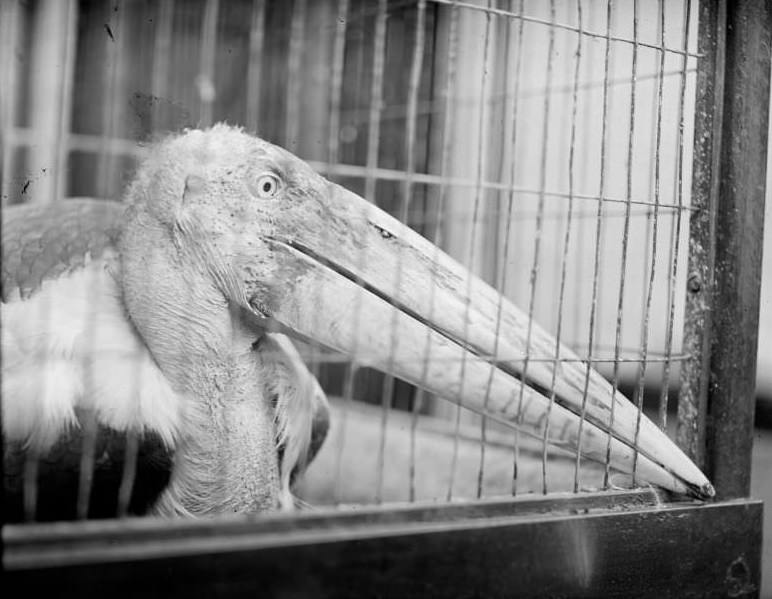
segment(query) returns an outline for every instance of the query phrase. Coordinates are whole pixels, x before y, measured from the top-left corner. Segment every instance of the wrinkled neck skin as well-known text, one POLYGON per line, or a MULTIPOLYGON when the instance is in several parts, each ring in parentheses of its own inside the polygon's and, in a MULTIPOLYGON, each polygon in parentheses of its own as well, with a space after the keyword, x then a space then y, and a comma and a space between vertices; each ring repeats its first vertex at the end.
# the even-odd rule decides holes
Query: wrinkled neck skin
POLYGON ((172 233, 157 223, 138 220, 127 224, 122 241, 122 272, 125 302, 131 318, 163 373, 183 397, 182 432, 175 453, 174 472, 169 486, 155 508, 161 514, 202 515, 210 513, 262 511, 276 507, 279 497, 279 473, 273 407, 263 384, 262 367, 252 345, 261 332, 244 321, 213 282, 199 256, 186 252, 172 233))

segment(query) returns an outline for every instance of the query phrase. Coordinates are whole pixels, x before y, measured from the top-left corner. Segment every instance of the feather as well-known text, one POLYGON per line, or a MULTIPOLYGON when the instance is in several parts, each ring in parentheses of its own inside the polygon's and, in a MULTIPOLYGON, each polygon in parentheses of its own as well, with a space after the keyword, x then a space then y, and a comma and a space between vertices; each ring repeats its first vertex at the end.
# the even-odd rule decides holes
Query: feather
POLYGON ((290 509, 295 502, 290 490, 293 476, 303 471, 312 457, 311 452, 319 449, 314 446, 314 437, 325 437, 329 420, 329 406, 325 395, 314 376, 309 372, 289 338, 281 334, 264 334, 255 346, 266 371, 264 377, 269 396, 275 399, 276 442, 282 451, 280 468, 282 493, 281 498, 283 509, 290 509))

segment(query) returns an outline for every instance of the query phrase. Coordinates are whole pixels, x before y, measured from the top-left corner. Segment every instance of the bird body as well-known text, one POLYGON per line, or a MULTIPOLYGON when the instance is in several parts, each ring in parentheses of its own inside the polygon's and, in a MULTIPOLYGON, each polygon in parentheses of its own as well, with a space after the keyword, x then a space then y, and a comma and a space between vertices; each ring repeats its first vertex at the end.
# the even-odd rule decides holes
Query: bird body
POLYGON ((327 427, 327 400, 285 333, 341 352, 514 427, 529 426, 551 442, 591 457, 676 492, 710 496, 713 487, 691 461, 650 421, 567 348, 559 346, 560 360, 525 363, 517 356, 555 353, 556 341, 515 306, 423 238, 360 197, 322 178, 303 162, 282 149, 232 127, 221 125, 172 136, 153 147, 132 181, 122 204, 79 199, 43 207, 19 207, 3 211, 3 426, 6 439, 41 457, 91 419, 97 428, 135 435, 166 451, 172 466, 167 486, 151 504, 155 513, 197 515, 231 511, 252 512, 292 506, 291 479, 308 461, 327 427))
MULTIPOLYGON (((75 424, 75 408, 97 410, 100 422, 116 429, 149 427, 171 446, 178 434, 181 401, 155 363, 142 340, 128 319, 115 273, 119 267, 116 248, 107 242, 96 248, 66 246, 53 256, 37 239, 28 237, 21 250, 42 274, 19 280, 10 275, 3 280, 4 303, 2 308, 3 394, 20 400, 4 402, 4 431, 10 440, 24 440, 31 449, 42 452, 53 444, 65 428, 75 424), (82 388, 87 380, 90 389, 82 388)), ((104 225, 100 218, 83 219, 93 208, 117 222, 122 211, 120 204, 77 199, 70 203, 48 207, 32 206, 15 209, 6 218, 3 231, 4 255, 18 233, 14 228, 19 223, 38 224, 45 240, 48 228, 61 227, 60 215, 80 216, 79 234, 88 236, 92 231, 83 227, 90 223, 99 231, 104 225)))
MULTIPOLYGON (((174 475, 164 494, 152 501, 156 513, 200 514, 224 511, 259 511, 280 506, 291 508, 290 473, 305 457, 316 410, 325 410, 326 398, 289 341, 281 334, 267 334, 232 325, 227 305, 217 314, 215 301, 208 308, 204 297, 187 297, 197 308, 164 320, 164 311, 155 305, 148 324, 167 344, 155 348, 164 364, 163 371, 127 311, 118 244, 126 207, 118 203, 76 198, 53 206, 23 206, 6 211, 3 227, 3 289, 2 320, 3 389, 3 431, 7 444, 6 471, 21 473, 21 448, 38 456, 77 452, 84 438, 76 433, 93 416, 101 438, 131 431, 146 439, 156 459, 174 460, 174 475), (280 482, 277 444, 283 447, 285 474, 280 482), (203 409, 190 395, 218 398, 203 409), (247 483, 243 473, 252 471, 260 474, 247 483), (238 481, 238 489, 228 488, 228 481, 238 481), (63 438, 68 440, 69 451, 60 445, 63 438), (13 258, 22 256, 26 259, 14 265, 13 258)), ((172 268, 152 284, 169 297, 173 283, 196 293, 184 271, 172 268)), ((73 514, 74 504, 47 513, 73 514)), ((77 480, 79 460, 71 457, 72 476, 77 480)), ((112 467, 123 467, 118 455, 109 457, 112 467)), ((147 508, 147 501, 139 501, 138 509, 147 508)), ((174 266, 173 256, 162 256, 174 266)))

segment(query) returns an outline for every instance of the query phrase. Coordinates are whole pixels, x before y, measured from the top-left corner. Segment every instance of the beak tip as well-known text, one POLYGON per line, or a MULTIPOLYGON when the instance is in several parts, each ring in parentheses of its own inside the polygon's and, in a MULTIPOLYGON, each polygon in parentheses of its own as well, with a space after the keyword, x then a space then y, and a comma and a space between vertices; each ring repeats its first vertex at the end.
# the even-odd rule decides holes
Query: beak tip
POLYGON ((715 490, 713 486, 710 482, 706 482, 699 490, 700 494, 704 497, 711 498, 715 496, 715 490))
POLYGON ((716 495, 715 489, 711 483, 706 481, 700 485, 695 483, 686 485, 686 491, 685 495, 690 496, 699 500, 703 500, 703 501, 711 499, 716 495))

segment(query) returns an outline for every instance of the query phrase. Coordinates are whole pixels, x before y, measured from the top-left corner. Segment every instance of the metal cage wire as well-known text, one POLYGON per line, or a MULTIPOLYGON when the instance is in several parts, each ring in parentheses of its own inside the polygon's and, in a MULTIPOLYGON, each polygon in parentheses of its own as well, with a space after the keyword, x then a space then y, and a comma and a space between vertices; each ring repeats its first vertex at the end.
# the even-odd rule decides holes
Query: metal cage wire
MULTIPOLYGON (((359 193, 408 224, 495 287, 568 346, 673 435, 673 403, 680 362, 689 357, 681 349, 690 200, 696 47, 697 3, 634 0, 593 3, 580 0, 540 2, 363 1, 201 2, 42 2, 5 8, 4 52, 19 52, 23 63, 43 70, 12 68, 3 73, 17 97, 4 105, 3 203, 48 202, 67 196, 118 198, 135 161, 146 153, 143 143, 166 131, 227 120, 291 150, 321 173, 359 193), (63 56, 61 65, 45 67, 53 54, 63 56)), ((372 370, 311 344, 302 352, 335 404, 336 428, 299 491, 302 499, 316 505, 471 498, 519 493, 612 488, 630 482, 613 476, 609 463, 595 465, 554 445, 548 426, 530 432, 502 425, 372 370)), ((489 355, 489 362, 521 362, 527 382, 529 364, 566 360, 559 354, 530 352, 523 355, 489 355)), ((118 512, 125 515, 136 470, 125 469, 118 512)), ((79 515, 87 515, 90 477, 82 476, 79 515)), ((29 482, 27 514, 34 514, 36 491, 29 482)), ((84 452, 83 473, 93 466, 93 447, 84 452)), ((136 457, 136 439, 126 446, 129 465, 136 457)), ((391 345, 396 360, 401 339, 392 334, 391 345)), ((26 479, 33 482, 36 464, 29 460, 26 479)), ((353 320, 369 316, 355 309, 353 320)))

